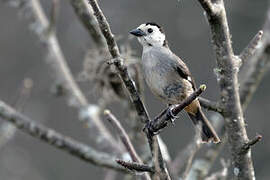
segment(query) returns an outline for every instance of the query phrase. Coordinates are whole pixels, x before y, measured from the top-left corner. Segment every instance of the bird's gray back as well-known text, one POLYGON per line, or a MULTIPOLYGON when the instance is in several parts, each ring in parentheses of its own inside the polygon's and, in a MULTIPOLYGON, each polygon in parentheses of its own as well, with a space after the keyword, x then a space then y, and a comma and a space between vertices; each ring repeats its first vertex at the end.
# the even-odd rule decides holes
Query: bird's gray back
POLYGON ((163 102, 170 104, 177 104, 193 91, 191 84, 187 80, 180 76, 178 69, 179 67, 184 68, 188 72, 189 72, 187 68, 183 62, 166 47, 162 47, 160 48, 152 48, 147 50, 143 52, 142 61, 142 66, 146 82, 151 90, 156 96, 160 97, 163 102))

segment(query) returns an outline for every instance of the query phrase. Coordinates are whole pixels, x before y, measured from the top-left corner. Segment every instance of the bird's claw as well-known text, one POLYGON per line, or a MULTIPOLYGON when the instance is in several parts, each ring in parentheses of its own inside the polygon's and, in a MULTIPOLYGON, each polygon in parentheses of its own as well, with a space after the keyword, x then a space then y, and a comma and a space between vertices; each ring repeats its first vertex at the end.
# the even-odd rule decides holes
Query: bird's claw
POLYGON ((153 130, 151 123, 151 121, 150 121, 146 123, 143 129, 143 131, 147 133, 149 137, 150 136, 154 136, 157 135, 162 131, 160 130, 157 131, 153 130))

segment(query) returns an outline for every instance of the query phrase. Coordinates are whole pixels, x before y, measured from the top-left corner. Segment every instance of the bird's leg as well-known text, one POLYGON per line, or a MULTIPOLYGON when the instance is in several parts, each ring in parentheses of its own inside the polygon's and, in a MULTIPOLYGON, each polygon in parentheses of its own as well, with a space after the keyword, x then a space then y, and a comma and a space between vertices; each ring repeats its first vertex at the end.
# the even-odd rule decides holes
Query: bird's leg
POLYGON ((168 104, 168 110, 167 110, 170 117, 170 122, 171 120, 172 125, 175 125, 174 121, 180 116, 173 115, 175 114, 171 111, 175 108, 176 105, 168 104))
POLYGON ((143 131, 147 133, 147 135, 153 137, 151 136, 157 135, 161 132, 163 128, 167 126, 165 124, 164 127, 163 127, 159 130, 156 131, 152 129, 152 125, 151 122, 153 121, 150 121, 146 123, 143 129, 143 131))

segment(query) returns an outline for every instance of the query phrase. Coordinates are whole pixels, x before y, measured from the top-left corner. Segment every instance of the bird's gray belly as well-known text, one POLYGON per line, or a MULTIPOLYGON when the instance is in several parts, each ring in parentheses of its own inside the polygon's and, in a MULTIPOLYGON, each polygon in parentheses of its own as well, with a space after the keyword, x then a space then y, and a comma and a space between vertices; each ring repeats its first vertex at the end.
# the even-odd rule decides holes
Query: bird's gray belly
POLYGON ((188 82, 184 82, 187 80, 182 79, 178 74, 170 73, 170 71, 166 71, 164 72, 157 70, 161 68, 152 68, 151 70, 145 71, 145 79, 151 91, 165 103, 170 104, 176 104, 180 103, 183 99, 185 99, 188 94, 190 94, 189 91, 193 91, 192 90, 188 82))

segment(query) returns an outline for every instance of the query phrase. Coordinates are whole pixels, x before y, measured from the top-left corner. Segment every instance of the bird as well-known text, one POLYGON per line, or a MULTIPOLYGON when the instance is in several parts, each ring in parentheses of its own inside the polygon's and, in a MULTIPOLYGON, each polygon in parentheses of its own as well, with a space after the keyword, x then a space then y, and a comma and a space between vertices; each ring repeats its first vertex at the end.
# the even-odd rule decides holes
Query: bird
MULTIPOLYGON (((143 48, 142 55, 141 63, 142 67, 143 75, 147 85, 154 95, 158 97, 161 101, 171 107, 181 103, 185 99, 191 95, 196 89, 195 82, 186 64, 176 55, 170 50, 163 27, 154 22, 147 22, 130 31, 130 35, 131 34, 136 37, 143 48)), ((201 142, 206 143, 211 142, 215 143, 219 143, 220 139, 217 134, 213 127, 204 114, 201 107, 198 99, 195 99, 193 102, 184 108, 188 115, 192 121, 200 130, 201 138, 201 142)))

